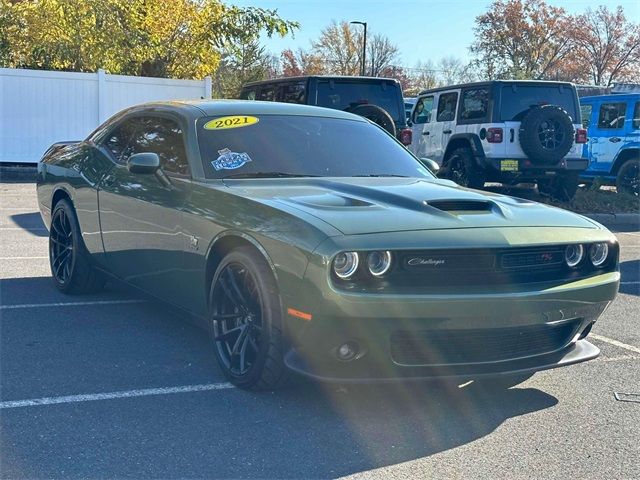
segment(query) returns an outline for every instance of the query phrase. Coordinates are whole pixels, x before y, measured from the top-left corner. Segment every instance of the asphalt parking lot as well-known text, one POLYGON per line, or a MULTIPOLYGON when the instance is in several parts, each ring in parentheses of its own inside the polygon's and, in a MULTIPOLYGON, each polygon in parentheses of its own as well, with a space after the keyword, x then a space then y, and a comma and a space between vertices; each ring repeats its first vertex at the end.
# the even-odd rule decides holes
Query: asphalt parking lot
POLYGON ((622 283, 619 296, 594 327, 592 340, 603 352, 597 360, 553 371, 540 372, 526 382, 509 390, 486 391, 473 384, 446 390, 433 384, 397 384, 381 386, 338 386, 298 381, 286 390, 274 393, 249 393, 226 385, 212 357, 206 333, 185 319, 181 313, 112 283, 102 294, 70 298, 57 292, 51 282, 47 254, 47 234, 37 210, 33 183, 0 183, 0 474, 2 478, 316 478, 351 476, 362 478, 640 478, 640 230, 620 232, 622 283))

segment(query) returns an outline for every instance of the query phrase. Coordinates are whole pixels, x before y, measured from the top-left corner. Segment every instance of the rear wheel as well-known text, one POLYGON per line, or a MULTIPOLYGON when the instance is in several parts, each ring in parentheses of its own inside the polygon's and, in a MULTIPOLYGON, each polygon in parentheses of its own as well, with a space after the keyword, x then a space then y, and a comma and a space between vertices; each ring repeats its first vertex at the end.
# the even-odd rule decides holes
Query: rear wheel
POLYGON ((616 182, 617 191, 627 193, 636 196, 640 196, 640 160, 636 159, 632 159, 625 162, 618 171, 616 182))
POLYGON ((463 147, 453 151, 447 162, 446 174, 446 178, 450 179, 458 184, 469 188, 480 189, 484 187, 485 179, 483 174, 475 163, 472 153, 469 149, 463 147))
POLYGON ((561 201, 570 201, 576 194, 579 183, 579 176, 578 172, 562 172, 551 178, 538 180, 538 189, 540 193, 550 196, 561 201))
POLYGON ((247 389, 270 390, 281 386, 287 381, 288 373, 283 360, 284 354, 280 300, 275 279, 268 264, 258 252, 248 247, 240 247, 223 258, 214 275, 210 291, 209 310, 210 329, 218 362, 225 376, 236 386, 247 389))
POLYGON ((71 294, 89 293, 99 291, 105 285, 105 278, 93 265, 91 258, 84 245, 73 206, 68 199, 61 199, 55 206, 53 210, 49 238, 49 254, 51 270, 54 282, 57 288, 64 293, 71 294))

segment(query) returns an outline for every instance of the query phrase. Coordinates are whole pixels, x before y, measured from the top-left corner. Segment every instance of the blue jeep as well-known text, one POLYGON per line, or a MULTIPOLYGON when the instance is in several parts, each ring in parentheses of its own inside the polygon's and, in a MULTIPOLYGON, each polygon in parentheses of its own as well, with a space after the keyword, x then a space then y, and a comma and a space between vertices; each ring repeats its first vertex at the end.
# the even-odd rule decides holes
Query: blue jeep
POLYGON ((588 131, 588 141, 585 145, 583 155, 589 158, 589 166, 581 175, 582 180, 591 181, 598 176, 607 184, 615 185, 619 192, 623 191, 638 196, 640 191, 640 94, 613 94, 608 95, 584 97, 580 99, 583 125, 588 131))

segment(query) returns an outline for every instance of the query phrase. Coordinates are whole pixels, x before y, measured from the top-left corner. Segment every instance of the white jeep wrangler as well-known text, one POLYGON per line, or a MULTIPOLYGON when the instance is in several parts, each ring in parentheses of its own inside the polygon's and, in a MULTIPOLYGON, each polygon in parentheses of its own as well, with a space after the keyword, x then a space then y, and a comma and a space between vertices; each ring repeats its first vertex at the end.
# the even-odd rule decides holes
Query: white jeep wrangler
POLYGON ((412 142, 409 148, 418 157, 426 157, 435 160, 441 167, 439 175, 471 188, 482 188, 485 182, 499 182, 504 184, 537 183, 539 191, 563 200, 571 199, 577 190, 579 174, 588 167, 588 160, 582 157, 583 145, 587 140, 587 135, 581 124, 579 101, 575 85, 563 82, 528 81, 489 81, 433 89, 421 92, 411 113, 412 142))

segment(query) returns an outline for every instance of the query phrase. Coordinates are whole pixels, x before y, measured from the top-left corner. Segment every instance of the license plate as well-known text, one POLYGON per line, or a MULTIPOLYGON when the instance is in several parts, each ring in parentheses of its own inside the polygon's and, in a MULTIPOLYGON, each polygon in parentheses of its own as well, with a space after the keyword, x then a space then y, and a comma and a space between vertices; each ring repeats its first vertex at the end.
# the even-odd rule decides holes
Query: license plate
POLYGON ((518 171, 519 167, 519 163, 518 160, 502 160, 501 163, 501 171, 518 171))

